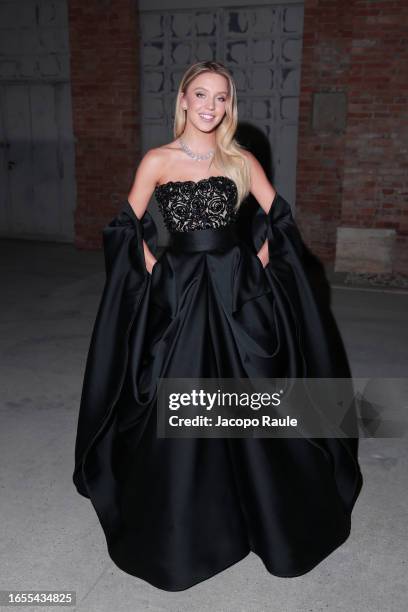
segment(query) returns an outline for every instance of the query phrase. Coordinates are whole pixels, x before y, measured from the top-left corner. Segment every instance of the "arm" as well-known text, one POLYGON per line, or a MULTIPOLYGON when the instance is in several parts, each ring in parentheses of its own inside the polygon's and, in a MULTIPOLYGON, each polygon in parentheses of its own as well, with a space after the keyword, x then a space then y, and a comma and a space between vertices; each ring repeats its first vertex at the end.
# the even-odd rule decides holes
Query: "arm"
MULTIPOLYGON (((162 163, 160 153, 155 149, 150 149, 143 157, 138 166, 135 174, 134 181, 128 196, 128 201, 137 217, 141 219, 147 208, 148 203, 155 188, 159 174, 162 168, 162 163)), ((151 273, 153 267, 157 260, 151 252, 143 239, 143 246, 147 272, 151 273)))
MULTIPOLYGON (((251 181, 250 190, 267 215, 268 214, 276 194, 275 189, 269 181, 261 165, 255 156, 250 152, 246 150, 245 155, 250 167, 251 181)), ((268 241, 266 240, 257 254, 261 262, 264 267, 269 263, 268 241)))

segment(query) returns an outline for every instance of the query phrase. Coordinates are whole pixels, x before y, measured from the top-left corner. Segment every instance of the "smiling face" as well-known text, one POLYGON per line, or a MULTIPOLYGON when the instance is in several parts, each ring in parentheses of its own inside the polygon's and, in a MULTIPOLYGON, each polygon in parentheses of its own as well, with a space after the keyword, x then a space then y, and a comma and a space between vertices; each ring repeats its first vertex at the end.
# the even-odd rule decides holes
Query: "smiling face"
POLYGON ((224 76, 216 73, 207 72, 199 75, 193 79, 188 86, 186 93, 181 95, 181 107, 187 111, 187 120, 191 122, 196 128, 202 131, 210 131, 217 127, 225 115, 228 92, 228 81, 224 76))

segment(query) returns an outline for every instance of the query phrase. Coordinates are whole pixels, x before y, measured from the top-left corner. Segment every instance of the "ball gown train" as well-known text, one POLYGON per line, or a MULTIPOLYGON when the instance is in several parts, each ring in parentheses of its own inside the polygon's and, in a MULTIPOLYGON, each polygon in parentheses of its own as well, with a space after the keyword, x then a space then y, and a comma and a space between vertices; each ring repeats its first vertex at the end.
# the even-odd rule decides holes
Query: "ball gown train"
POLYGON ((251 230, 251 245, 237 237, 236 184, 229 177, 217 176, 197 181, 172 181, 156 187, 155 194, 171 239, 150 274, 146 271, 142 239, 157 256, 157 228, 148 210, 139 220, 128 201, 103 231, 106 280, 93 329, 84 376, 77 431, 73 480, 79 493, 91 500, 104 532, 110 557, 120 569, 168 591, 184 590, 239 561, 251 551, 259 555, 270 574, 283 577, 299 576, 311 570, 350 536, 351 513, 363 482, 357 458, 358 438, 158 438, 156 430, 156 382, 159 377, 336 377, 336 364, 321 315, 305 273, 300 235, 288 203, 277 193, 268 214, 259 206, 251 230), (264 268, 256 254, 266 238, 269 246, 269 264, 264 268))

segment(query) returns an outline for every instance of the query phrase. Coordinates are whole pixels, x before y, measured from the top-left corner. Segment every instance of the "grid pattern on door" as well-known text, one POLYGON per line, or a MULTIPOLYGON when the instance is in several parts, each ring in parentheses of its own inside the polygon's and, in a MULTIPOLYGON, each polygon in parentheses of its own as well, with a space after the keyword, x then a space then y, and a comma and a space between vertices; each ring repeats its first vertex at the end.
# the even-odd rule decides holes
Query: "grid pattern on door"
POLYGON ((142 78, 143 148, 146 150, 173 139, 172 132, 175 95, 182 75, 186 67, 195 61, 216 60, 223 62, 231 71, 237 86, 239 118, 240 123, 245 122, 266 139, 271 151, 271 167, 273 182, 280 193, 294 206, 295 201, 296 159, 303 22, 303 4, 178 10, 147 11, 141 12, 141 72, 142 78))

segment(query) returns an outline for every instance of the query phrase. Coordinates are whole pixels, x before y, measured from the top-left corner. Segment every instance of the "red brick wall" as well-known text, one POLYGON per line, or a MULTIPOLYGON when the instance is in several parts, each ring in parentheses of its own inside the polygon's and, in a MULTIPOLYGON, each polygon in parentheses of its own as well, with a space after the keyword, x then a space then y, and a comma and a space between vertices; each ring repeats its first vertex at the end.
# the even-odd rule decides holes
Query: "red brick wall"
POLYGON ((408 210, 407 206, 408 184, 407 144, 408 140, 408 69, 408 6, 404 2, 357 0, 346 2, 339 0, 305 0, 304 44, 300 106, 300 122, 298 155, 296 215, 305 241, 314 253, 327 263, 334 262, 336 255, 336 227, 341 226, 360 228, 394 228, 397 232, 392 271, 408 273, 408 210), (313 96, 314 92, 343 92, 347 95, 346 128, 341 133, 317 132, 312 127, 313 96))
POLYGON ((69 16, 73 126, 76 143, 76 161, 77 205, 75 214, 76 246, 80 248, 101 248, 101 230, 109 217, 117 213, 119 201, 127 197, 140 154, 139 131, 140 104, 139 99, 139 52, 137 3, 133 0, 114 0, 102 2, 98 0, 70 0, 68 4, 69 16))

